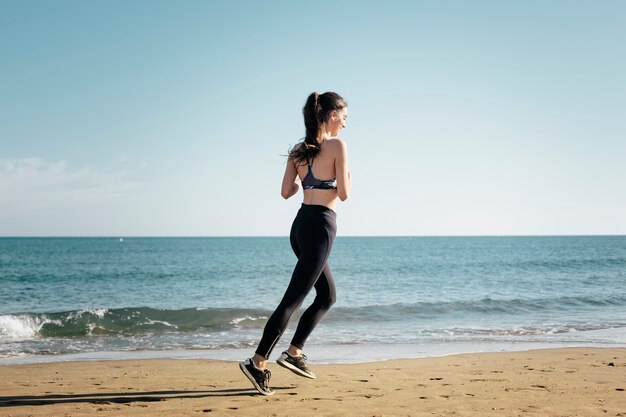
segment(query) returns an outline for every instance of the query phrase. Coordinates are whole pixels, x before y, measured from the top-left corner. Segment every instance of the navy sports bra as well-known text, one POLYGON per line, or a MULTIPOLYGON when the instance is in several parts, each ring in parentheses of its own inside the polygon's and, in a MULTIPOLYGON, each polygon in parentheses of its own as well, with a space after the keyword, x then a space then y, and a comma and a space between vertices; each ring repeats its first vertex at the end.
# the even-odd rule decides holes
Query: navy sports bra
POLYGON ((337 183, 336 178, 331 179, 327 180, 321 180, 315 177, 312 168, 312 164, 307 155, 308 171, 306 175, 302 180, 301 183, 304 190, 311 189, 316 189, 329 190, 337 188, 337 183))

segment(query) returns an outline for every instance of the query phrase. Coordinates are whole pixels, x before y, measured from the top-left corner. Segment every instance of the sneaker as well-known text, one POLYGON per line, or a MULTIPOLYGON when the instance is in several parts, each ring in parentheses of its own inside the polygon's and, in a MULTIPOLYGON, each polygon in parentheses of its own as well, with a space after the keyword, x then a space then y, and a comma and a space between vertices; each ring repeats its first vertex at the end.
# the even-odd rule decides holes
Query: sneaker
POLYGON ((298 375, 312 379, 316 379, 316 375, 308 367, 306 363, 307 357, 303 354, 298 357, 293 357, 286 351, 281 354, 281 355, 277 361, 279 365, 290 370, 298 375))
POLYGON ((268 370, 260 370, 256 368, 251 358, 249 358, 244 361, 239 363, 239 366, 241 370, 247 377, 252 383, 259 393, 266 395, 273 395, 274 391, 269 386, 269 381, 272 373, 268 370))

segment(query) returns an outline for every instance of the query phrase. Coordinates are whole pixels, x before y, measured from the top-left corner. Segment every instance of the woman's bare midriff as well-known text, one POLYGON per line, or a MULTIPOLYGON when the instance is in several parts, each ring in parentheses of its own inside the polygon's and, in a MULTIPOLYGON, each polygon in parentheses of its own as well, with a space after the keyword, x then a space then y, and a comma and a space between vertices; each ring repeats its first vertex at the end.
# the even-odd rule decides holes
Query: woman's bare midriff
POLYGON ((312 205, 321 205, 329 208, 335 211, 339 197, 338 199, 337 191, 333 189, 328 190, 310 189, 303 191, 304 196, 303 200, 303 204, 312 205))

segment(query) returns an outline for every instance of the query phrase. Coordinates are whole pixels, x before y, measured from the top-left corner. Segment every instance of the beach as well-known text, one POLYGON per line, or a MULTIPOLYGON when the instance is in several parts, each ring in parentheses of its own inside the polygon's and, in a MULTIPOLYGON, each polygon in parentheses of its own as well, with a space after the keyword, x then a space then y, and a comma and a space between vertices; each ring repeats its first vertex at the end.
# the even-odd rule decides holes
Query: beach
MULTIPOLYGON (((294 260, 287 238, 131 238, 120 240, 105 238, 0 238, 0 393, 0 416, 314 416, 626 416, 626 278, 626 237, 451 237, 447 238, 349 237, 336 239, 331 261, 337 281, 337 302, 311 335, 304 350, 318 379, 303 379, 271 362, 273 397, 259 396, 236 363, 253 354, 264 326, 289 282, 294 260)), ((272 356, 273 361, 288 345, 299 317, 296 312, 272 356)))
POLYGON ((236 362, 187 359, 161 359, 106 361, 81 361, 2 366, 0 370, 0 416, 174 416, 431 416, 626 416, 626 349, 568 348, 510 352, 464 354, 416 359, 405 359, 353 364, 312 365, 318 376, 315 380, 301 378, 271 363, 273 396, 259 396, 239 370, 236 362))
POLYGON ((58 1, 3 1, 0 18, 4 44, 0 162, 0 417, 151 416, 283 416, 626 417, 626 192, 625 75, 626 1, 456 2, 246 2, 58 1), (276 364, 283 351, 302 350, 317 379, 305 379, 276 364), (274 396, 262 396, 264 375, 239 366, 255 354, 268 359, 274 396))

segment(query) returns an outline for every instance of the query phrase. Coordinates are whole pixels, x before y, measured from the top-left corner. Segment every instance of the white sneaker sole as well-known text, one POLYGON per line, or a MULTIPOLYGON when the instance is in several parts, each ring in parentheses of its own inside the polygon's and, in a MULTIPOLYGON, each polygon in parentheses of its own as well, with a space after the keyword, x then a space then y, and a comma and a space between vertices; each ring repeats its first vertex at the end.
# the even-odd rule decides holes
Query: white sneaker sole
POLYGON ((282 356, 277 360, 277 364, 287 369, 288 369, 298 375, 304 377, 311 379, 316 379, 316 375, 312 373, 307 373, 303 371, 295 366, 291 364, 284 359, 284 355, 280 355, 282 356))

